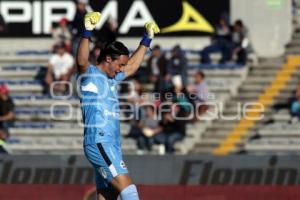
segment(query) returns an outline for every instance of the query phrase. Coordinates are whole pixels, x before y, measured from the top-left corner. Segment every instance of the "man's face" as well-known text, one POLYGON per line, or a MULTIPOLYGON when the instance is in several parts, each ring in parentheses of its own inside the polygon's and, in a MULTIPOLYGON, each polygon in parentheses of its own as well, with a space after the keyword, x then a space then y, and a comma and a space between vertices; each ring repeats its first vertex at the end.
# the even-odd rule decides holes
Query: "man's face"
POLYGON ((152 107, 146 107, 146 113, 147 117, 152 117, 154 113, 154 111, 152 107))
POLYGON ((236 24, 234 26, 234 30, 237 32, 242 32, 243 28, 240 26, 236 24))
POLYGON ((152 51, 152 55, 155 57, 159 57, 160 55, 160 50, 159 49, 155 49, 152 51))
POLYGON ((221 26, 226 26, 226 23, 224 19, 220 19, 219 23, 220 23, 221 26))
POLYGON ((122 55, 117 58, 118 59, 112 60, 111 57, 109 61, 107 61, 111 64, 108 67, 107 73, 110 78, 114 78, 117 74, 117 73, 122 72, 124 71, 124 67, 126 66, 129 59, 129 57, 125 55, 122 55))
POLYGON ((4 93, 0 93, 0 99, 5 101, 6 100, 8 99, 8 96, 4 93))
POLYGON ((78 8, 81 12, 85 12, 86 10, 86 4, 84 3, 78 3, 78 8))
POLYGON ((203 81, 203 77, 201 75, 197 74, 194 76, 194 78, 195 82, 199 84, 200 83, 203 81))
POLYGON ((56 52, 58 52, 56 53, 62 56, 63 54, 64 56, 65 50, 63 47, 58 47, 60 48, 57 48, 56 52))

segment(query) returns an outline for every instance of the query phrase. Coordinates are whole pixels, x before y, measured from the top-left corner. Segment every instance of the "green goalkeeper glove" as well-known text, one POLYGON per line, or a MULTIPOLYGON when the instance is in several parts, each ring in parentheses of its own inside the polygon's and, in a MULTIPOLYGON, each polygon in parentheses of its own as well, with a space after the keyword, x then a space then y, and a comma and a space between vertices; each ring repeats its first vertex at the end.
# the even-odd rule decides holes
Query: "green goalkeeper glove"
POLYGON ((85 29, 82 35, 83 37, 87 38, 91 37, 92 33, 91 31, 93 31, 98 23, 100 22, 101 16, 100 12, 91 12, 87 14, 86 14, 84 18, 84 25, 85 29))

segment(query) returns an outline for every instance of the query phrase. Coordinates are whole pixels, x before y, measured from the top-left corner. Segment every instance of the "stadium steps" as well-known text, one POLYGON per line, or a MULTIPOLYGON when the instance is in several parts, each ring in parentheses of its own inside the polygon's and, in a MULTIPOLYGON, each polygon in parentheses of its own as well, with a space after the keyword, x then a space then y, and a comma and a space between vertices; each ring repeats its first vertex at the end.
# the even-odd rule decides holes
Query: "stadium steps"
MULTIPOLYGON (((271 84, 273 78, 280 69, 280 65, 277 61, 282 59, 273 60, 270 59, 266 60, 262 60, 260 65, 255 66, 251 66, 251 67, 248 73, 248 77, 246 78, 241 86, 238 90, 238 95, 233 97, 229 100, 230 104, 225 106, 223 113, 226 115, 238 114, 238 109, 235 105, 241 104, 247 102, 256 102, 258 96, 263 89, 265 87, 271 84)), ((228 133, 234 126, 237 121, 225 121, 219 119, 212 123, 212 127, 208 128, 206 133, 203 138, 202 137, 195 147, 191 152, 194 153, 199 153, 203 152, 210 153, 221 143, 222 139, 226 138, 228 133)), ((239 140, 236 145, 240 145, 243 143, 239 140)), ((246 128, 249 125, 245 124, 246 128)))
POLYGON ((37 75, 38 72, 36 71, 19 71, 21 72, 17 71, 1 71, 0 69, 0 78, 13 79, 22 79, 22 80, 26 79, 30 80, 37 75))
MULTIPOLYGON (((266 108, 274 102, 273 97, 275 96, 279 93, 282 88, 286 87, 288 78, 281 80, 281 75, 284 74, 288 75, 293 72, 294 69, 295 71, 297 66, 293 63, 298 61, 298 58, 293 58, 294 60, 290 59, 292 63, 283 66, 282 70, 279 71, 280 75, 278 74, 274 80, 271 86, 270 86, 262 93, 258 99, 258 101, 262 103, 266 108), (276 83, 279 83, 278 88, 276 84, 276 83)), ((247 134, 247 130, 250 128, 254 127, 257 123, 255 121, 251 121, 246 119, 244 119, 240 121, 230 133, 230 134, 214 152, 217 154, 225 154, 230 153, 236 150, 237 149, 236 144, 237 143, 241 141, 242 139, 241 137, 236 139, 236 140, 231 137, 235 134, 239 134, 240 136, 245 135, 247 134), (244 129, 238 130, 237 129, 243 124, 247 126, 244 129)), ((258 112, 254 114, 261 114, 258 112)))
POLYGON ((249 141, 245 146, 245 150, 248 152, 255 152, 256 154, 264 152, 265 153, 277 153, 275 154, 282 153, 291 153, 291 152, 299 154, 300 152, 299 143, 300 145, 300 138, 298 137, 293 137, 289 136, 291 137, 286 138, 288 137, 283 138, 283 137, 263 138, 249 141))
MULTIPOLYGON (((256 131, 261 138, 277 137, 278 138, 299 137, 299 133, 300 123, 296 121, 295 123, 294 120, 291 116, 289 112, 289 110, 282 109, 278 111, 274 110, 275 109, 270 109, 271 111, 269 118, 273 123, 274 124, 263 124, 263 127, 257 128, 256 127, 256 131), (293 122, 292 124, 290 123, 293 122)), ((249 153, 256 153, 254 154, 261 153, 261 152, 259 148, 252 148, 248 146, 248 143, 251 142, 246 140, 244 146, 240 148, 242 149, 249 153)), ((282 99, 275 99, 274 105, 276 103, 287 103, 289 98, 294 95, 291 91, 290 94, 285 96, 283 94, 282 99)), ((272 151, 275 153, 279 153, 285 151, 281 148, 276 149, 275 147, 272 151)), ((293 83, 295 84, 288 84, 289 87, 292 88, 296 89, 297 85, 297 84, 293 83)))
MULTIPOLYGON (((83 128, 64 129, 52 128, 47 129, 43 128, 41 129, 37 128, 33 129, 27 129, 13 128, 10 130, 11 134, 10 140, 7 145, 7 146, 12 153, 35 153, 40 152, 47 153, 51 152, 69 154, 73 152, 82 152, 82 140, 83 128)), ((122 145, 125 150, 129 153, 131 151, 136 150, 136 143, 133 139, 122 139, 122 145)), ((124 132, 128 131, 130 127, 124 124, 120 126, 124 132)))
POLYGON ((51 137, 47 136, 41 137, 26 137, 22 136, 24 137, 11 137, 10 141, 9 141, 7 146, 12 153, 23 151, 28 152, 32 152, 36 150, 39 150, 48 151, 52 149, 63 151, 82 149, 82 137, 73 137, 75 136, 68 137, 64 136, 56 137, 51 137))
MULTIPOLYGON (((229 78, 227 77, 233 78, 231 77, 237 78, 242 77, 240 76, 245 77, 247 75, 248 69, 247 67, 241 67, 243 68, 227 69, 206 69, 202 70, 205 74, 206 76, 211 78, 216 77, 222 77, 229 78)), ((188 71, 188 75, 190 76, 193 76, 198 70, 199 69, 191 69, 188 71)))
POLYGON ((36 64, 42 64, 42 66, 47 66, 50 56, 50 54, 42 55, 32 54, 34 55, 29 55, 11 54, 5 54, 7 55, 0 54, 0 57, 1 65, 11 65, 12 63, 17 64, 27 63, 36 64))
MULTIPOLYGON (((78 136, 78 135, 82 136, 83 134, 83 127, 79 124, 72 123, 54 122, 53 120, 48 123, 44 122, 45 123, 41 123, 33 122, 35 123, 25 122, 21 123, 22 125, 17 126, 10 128, 10 134, 13 136, 38 136, 36 137, 45 136, 55 136, 55 137, 63 135, 70 136, 78 136)), ((129 125, 125 123, 120 124, 122 132, 121 131, 122 135, 126 135, 131 127, 129 125)))
POLYGON ((54 104, 50 107, 17 107, 15 110, 16 116, 16 120, 19 121, 68 121, 81 122, 81 110, 78 108, 73 108, 72 106, 65 103, 60 105, 64 105, 63 106, 59 106, 59 104, 55 103, 57 104, 54 104))
POLYGON ((32 98, 30 99, 14 99, 14 102, 16 106, 21 107, 22 105, 22 107, 26 106, 31 107, 50 107, 54 105, 66 105, 66 103, 71 106, 77 108, 75 107, 79 107, 79 100, 69 100, 71 99, 66 100, 68 101, 59 99, 60 100, 52 99, 42 99, 44 100, 32 98))
MULTIPOLYGON (((292 78, 289 82, 290 83, 285 85, 290 87, 285 87, 283 90, 286 92, 291 94, 294 89, 295 89, 297 83, 294 78, 294 80, 293 81, 293 76, 292 78)), ((272 116, 272 119, 276 121, 288 121, 290 120, 290 116, 286 114, 284 115, 281 113, 279 113, 272 116)), ((261 123, 263 122, 259 122, 254 125, 254 129, 257 131, 261 129, 261 123)), ((288 97, 292 95, 287 95, 286 97, 285 95, 285 102, 287 102, 288 97)), ((295 75, 299 74, 299 69, 298 71, 294 76, 295 77, 295 75)), ((276 101, 278 99, 274 99, 275 101, 273 103, 273 104, 277 102, 276 101)), ((244 143, 247 143, 247 140, 245 140, 244 143)), ((246 149, 247 145, 245 145, 245 147, 246 149)), ((245 148, 240 148, 243 150, 245 148)), ((282 96, 283 97, 284 99, 284 96, 282 96)), ((247 152, 247 149, 246 150, 247 152)))
POLYGON ((185 154, 189 152, 194 146, 197 140, 199 140, 201 137, 205 132, 207 127, 209 126, 210 122, 205 122, 199 123, 199 122, 197 123, 190 123, 187 125, 186 136, 181 142, 177 142, 174 147, 176 151, 180 154, 185 154))

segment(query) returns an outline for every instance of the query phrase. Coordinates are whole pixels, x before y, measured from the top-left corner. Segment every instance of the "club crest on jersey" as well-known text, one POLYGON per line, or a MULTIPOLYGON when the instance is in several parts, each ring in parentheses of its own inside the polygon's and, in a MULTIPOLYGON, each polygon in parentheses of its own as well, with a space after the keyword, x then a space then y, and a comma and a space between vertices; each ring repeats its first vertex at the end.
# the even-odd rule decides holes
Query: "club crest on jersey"
POLYGON ((121 159, 120 164, 121 168, 126 169, 127 169, 127 168, 124 161, 122 160, 121 159))

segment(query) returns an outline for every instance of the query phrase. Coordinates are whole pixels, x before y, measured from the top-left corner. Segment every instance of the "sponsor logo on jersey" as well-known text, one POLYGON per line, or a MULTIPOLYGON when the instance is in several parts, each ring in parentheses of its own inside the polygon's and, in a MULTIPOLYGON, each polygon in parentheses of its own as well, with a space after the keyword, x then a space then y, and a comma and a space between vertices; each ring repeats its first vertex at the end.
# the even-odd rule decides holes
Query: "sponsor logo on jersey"
POLYGON ((122 160, 121 159, 120 164, 121 168, 126 169, 127 169, 127 168, 124 161, 122 160))

